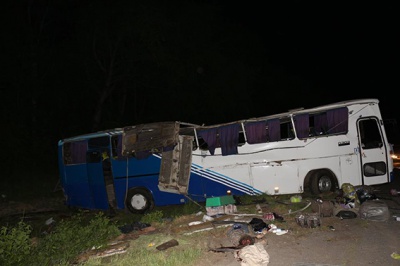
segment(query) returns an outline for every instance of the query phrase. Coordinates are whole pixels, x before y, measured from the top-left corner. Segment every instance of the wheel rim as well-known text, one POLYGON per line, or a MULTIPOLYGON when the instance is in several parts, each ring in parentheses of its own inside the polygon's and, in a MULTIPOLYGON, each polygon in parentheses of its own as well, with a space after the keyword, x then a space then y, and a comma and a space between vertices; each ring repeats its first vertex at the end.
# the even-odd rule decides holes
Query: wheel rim
POLYGON ((131 198, 130 203, 133 208, 137 210, 141 210, 145 208, 147 204, 147 200, 146 197, 141 194, 136 194, 131 198))
POLYGON ((319 189, 321 192, 330 191, 332 186, 332 183, 330 178, 326 176, 324 176, 320 178, 318 184, 319 189))

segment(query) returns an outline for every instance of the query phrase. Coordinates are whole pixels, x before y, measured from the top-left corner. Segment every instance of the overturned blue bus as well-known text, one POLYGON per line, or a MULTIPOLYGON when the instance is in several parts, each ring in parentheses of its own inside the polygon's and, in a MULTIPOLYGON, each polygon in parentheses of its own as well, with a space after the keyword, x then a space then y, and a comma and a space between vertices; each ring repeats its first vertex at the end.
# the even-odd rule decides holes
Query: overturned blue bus
POLYGON ((183 204, 189 201, 204 202, 207 197, 222 196, 230 192, 239 195, 252 192, 245 185, 241 185, 229 178, 192 164, 192 151, 197 144, 194 137, 196 125, 177 122, 162 122, 108 130, 60 140, 58 144, 59 171, 61 183, 66 200, 66 205, 80 208, 105 210, 114 209, 127 209, 134 213, 144 213, 156 206, 183 204))

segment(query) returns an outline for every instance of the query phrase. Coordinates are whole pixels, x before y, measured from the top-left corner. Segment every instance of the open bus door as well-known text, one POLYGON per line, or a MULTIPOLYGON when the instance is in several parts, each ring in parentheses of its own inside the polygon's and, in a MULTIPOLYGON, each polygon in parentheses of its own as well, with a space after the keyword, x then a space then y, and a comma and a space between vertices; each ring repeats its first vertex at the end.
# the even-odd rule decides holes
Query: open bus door
POLYGON ((358 122, 358 127, 360 146, 360 159, 362 170, 363 185, 367 185, 390 182, 390 170, 388 164, 388 148, 386 142, 383 138, 381 127, 377 118, 371 117, 367 118, 361 118, 358 122))
POLYGON ((187 194, 189 181, 192 158, 192 150, 194 137, 190 136, 183 136, 179 135, 179 130, 180 126, 178 122, 162 122, 158 123, 146 124, 124 128, 122 143, 122 153, 126 156, 135 156, 139 159, 140 153, 148 153, 161 154, 159 181, 158 187, 161 191, 179 194, 187 194))
POLYGON ((106 194, 105 183, 103 174, 102 155, 102 150, 87 150, 87 168, 88 182, 91 199, 96 209, 108 209, 107 192, 106 194))
POLYGON ((190 178, 190 174, 192 159, 192 152, 193 142, 194 138, 190 136, 179 136, 179 141, 172 151, 162 152, 162 158, 161 167, 158 186, 161 191, 176 193, 187 195, 190 178))

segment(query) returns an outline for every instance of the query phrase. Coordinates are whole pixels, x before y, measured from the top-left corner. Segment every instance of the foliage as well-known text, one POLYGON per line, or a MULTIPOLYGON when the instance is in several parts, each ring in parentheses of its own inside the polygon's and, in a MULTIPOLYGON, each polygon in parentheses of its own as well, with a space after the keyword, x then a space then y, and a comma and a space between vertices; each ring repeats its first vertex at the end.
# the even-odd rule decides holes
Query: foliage
POLYGON ((182 211, 182 215, 186 215, 195 213, 199 211, 200 210, 206 208, 203 206, 198 204, 191 201, 190 201, 183 205, 182 211))
POLYGON ((77 257, 80 253, 93 247, 100 247, 105 245, 108 240, 120 234, 120 232, 116 226, 110 222, 111 221, 100 212, 88 221, 85 220, 83 215, 80 213, 67 220, 63 220, 56 226, 55 230, 41 239, 36 247, 31 250, 31 256, 24 261, 26 265, 44 265, 67 264, 77 257))
MULTIPOLYGON (((182 205, 174 205, 157 207, 153 210, 139 217, 139 222, 150 224, 154 223, 158 223, 178 217, 195 213, 205 208, 198 203, 195 203, 190 201, 182 205)), ((129 216, 133 217, 132 215, 129 216)))
POLYGON ((179 216, 192 214, 204 209, 204 203, 197 203, 190 201, 189 201, 182 205, 172 206, 166 206, 161 208, 164 214, 164 218, 171 217, 169 218, 179 217, 179 216))
MULTIPOLYGON (((197 203, 189 202, 183 205, 157 207, 152 211, 144 215, 134 215, 122 212, 113 216, 113 222, 102 213, 80 212, 68 218, 55 223, 54 230, 46 235, 41 234, 36 244, 32 245, 28 236, 32 236, 35 229, 21 222, 14 228, 10 229, 3 227, 0 233, 0 265, 70 265, 81 254, 93 248, 100 249, 105 248, 109 240, 121 233, 115 223, 126 224, 135 221, 150 224, 159 223, 160 228, 171 228, 187 222, 187 215, 196 214, 203 206, 197 203), (167 219, 172 221, 170 224, 167 219)), ((110 257, 111 264, 122 265, 142 264, 147 265, 190 265, 204 254, 204 249, 201 245, 203 236, 199 233, 195 236, 179 236, 179 247, 163 252, 158 252, 155 247, 168 241, 171 236, 167 234, 140 235, 140 240, 130 247, 129 252, 123 255, 110 257)), ((289 226, 295 222, 291 213, 302 208, 308 203, 304 199, 302 203, 291 204, 289 195, 274 196, 273 195, 242 196, 240 200, 241 204, 237 204, 239 213, 257 213, 256 204, 264 208, 265 212, 274 212, 285 217, 285 226, 289 226)), ((84 265, 101 265, 103 260, 93 258, 88 260, 84 265)))
POLYGON ((246 204, 263 203, 268 201, 266 200, 271 198, 272 197, 266 194, 260 194, 258 195, 244 195, 236 197, 237 200, 242 204, 246 204))
POLYGON ((163 217, 163 212, 158 210, 147 213, 148 214, 143 215, 143 216, 141 220, 142 223, 145 223, 150 224, 154 222, 161 222, 163 217))
MULTIPOLYGON (((151 265, 180 266, 193 265, 194 262, 204 254, 204 250, 192 243, 193 236, 187 237, 181 236, 176 239, 179 244, 177 247, 169 249, 163 252, 158 251, 155 247, 170 240, 169 236, 157 234, 152 235, 144 235, 140 236, 140 240, 134 246, 133 244, 126 254, 117 256, 112 256, 108 262, 109 265, 119 265, 123 266, 138 265, 151 265)), ((101 258, 90 258, 84 265, 86 266, 105 265, 101 258)))
POLYGON ((30 234, 32 230, 31 226, 28 225, 21 221, 13 228, 8 228, 4 226, 0 228, 0 265, 13 265, 20 264, 25 257, 30 254, 31 249, 30 234))

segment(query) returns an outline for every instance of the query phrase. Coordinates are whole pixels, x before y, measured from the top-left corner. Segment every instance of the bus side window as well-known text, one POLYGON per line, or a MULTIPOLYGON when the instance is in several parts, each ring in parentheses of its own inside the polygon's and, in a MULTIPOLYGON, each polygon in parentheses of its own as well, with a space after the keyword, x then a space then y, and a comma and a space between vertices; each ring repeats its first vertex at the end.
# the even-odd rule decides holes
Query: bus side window
POLYGON ((240 131, 239 132, 238 146, 243 146, 246 142, 244 133, 242 130, 240 131))
POLYGON ((281 137, 280 141, 285 140, 289 140, 294 139, 294 134, 292 124, 289 120, 289 122, 285 122, 281 123, 280 127, 281 129, 280 131, 281 137))
POLYGON ((64 163, 65 165, 69 165, 72 164, 73 161, 72 156, 71 147, 71 143, 64 143, 63 148, 63 157, 64 163))
POLYGON ((122 155, 122 135, 115 135, 117 136, 112 136, 111 140, 112 150, 112 158, 116 160, 123 160, 127 159, 122 155))
POLYGON ((208 145, 204 140, 202 137, 198 137, 199 146, 200 150, 204 150, 207 151, 208 149, 208 145))
POLYGON ((362 148, 367 149, 381 148, 383 144, 376 120, 374 119, 370 119, 366 120, 360 121, 360 126, 361 144, 362 148))
POLYGON ((77 142, 64 143, 63 150, 64 163, 65 165, 76 164, 81 164, 86 163, 86 153, 88 148, 87 141, 75 141, 77 142))

